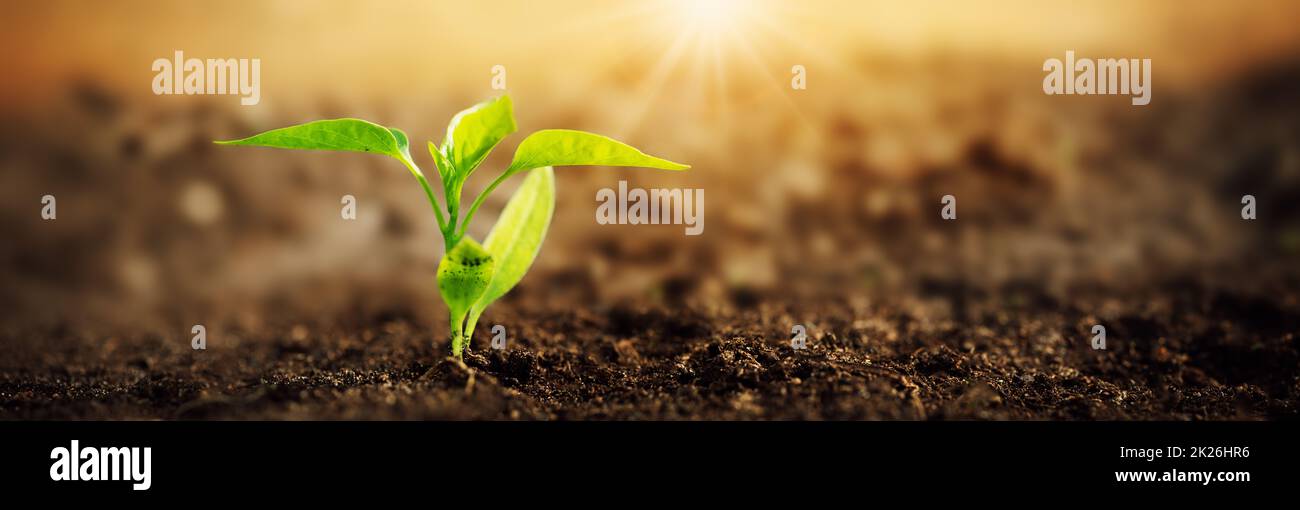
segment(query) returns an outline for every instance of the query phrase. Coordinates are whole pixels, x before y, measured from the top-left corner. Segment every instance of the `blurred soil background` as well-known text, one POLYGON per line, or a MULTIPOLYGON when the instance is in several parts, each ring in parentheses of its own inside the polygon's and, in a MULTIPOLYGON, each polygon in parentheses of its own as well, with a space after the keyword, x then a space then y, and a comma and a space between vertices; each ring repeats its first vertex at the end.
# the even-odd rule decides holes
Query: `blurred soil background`
MULTIPOLYGON (((1300 386, 1300 40, 1300 3, 1045 3, 725 2, 707 9, 673 1, 448 3, 229 2, 218 5, 139 1, 121 3, 21 2, 6 6, 0 28, 0 232, 0 419, 1295 419, 1300 386), (558 169, 556 216, 535 267, 511 294, 488 310, 464 365, 448 361, 447 317, 433 281, 442 243, 422 192, 399 163, 373 155, 220 148, 210 142, 319 118, 360 117, 407 131, 418 163, 433 174, 423 140, 440 142, 451 115, 489 96, 493 65, 504 65, 521 132, 501 143, 466 187, 468 201, 504 167, 522 136, 541 128, 574 128, 608 134, 655 154, 694 165, 688 173, 583 167, 558 169), (1124 96, 1045 96, 1041 63, 1068 50, 1088 58, 1152 58, 1152 104, 1137 108, 1124 96), (193 58, 262 58, 261 104, 241 107, 236 96, 154 96, 150 63, 178 50, 193 58), (594 192, 622 181, 637 186, 705 189, 705 234, 688 238, 680 226, 598 225, 594 192), (798 323, 809 330, 808 350, 790 349, 791 328, 798 323), (487 347, 492 324, 507 326, 507 350, 487 347), (791 65, 808 69, 808 90, 790 90, 791 65), (943 195, 957 197, 957 221, 939 219, 943 195), (41 196, 57 197, 58 220, 41 220, 41 196), (194 324, 207 327, 207 351, 189 349, 194 324), (357 220, 340 219, 342 195, 358 198, 357 220), (1257 197, 1258 220, 1240 219, 1244 194, 1257 197), (1107 350, 1089 347, 1095 323, 1107 327, 1107 350)), ((490 199, 469 231, 482 240, 516 181, 490 199)))

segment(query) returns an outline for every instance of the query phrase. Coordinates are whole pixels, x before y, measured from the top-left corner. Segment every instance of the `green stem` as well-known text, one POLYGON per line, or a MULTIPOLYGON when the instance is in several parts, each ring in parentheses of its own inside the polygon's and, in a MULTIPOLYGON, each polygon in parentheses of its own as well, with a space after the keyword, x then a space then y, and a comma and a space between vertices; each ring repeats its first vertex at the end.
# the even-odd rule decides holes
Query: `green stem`
POLYGON ((460 205, 459 201, 461 192, 458 184, 454 182, 449 182, 444 188, 444 196, 448 197, 447 202, 449 216, 448 231, 452 234, 448 241, 450 246, 454 247, 459 240, 461 236, 456 233, 456 226, 458 221, 460 205))
POLYGON ((485 200, 488 195, 506 179, 513 174, 505 172, 495 180, 477 196, 468 211, 456 235, 457 238, 462 237, 467 229, 471 219, 477 210, 485 200))
POLYGON ((458 324, 452 324, 451 331, 452 338, 451 345, 453 356, 458 360, 463 359, 463 353, 466 342, 464 340, 463 333, 458 324))
MULTIPOLYGON (((447 242, 448 224, 442 213, 440 205, 426 178, 419 168, 414 163, 403 158, 399 158, 417 180, 425 192, 435 214, 441 234, 442 232, 445 240, 447 242)), ((444 247, 449 251, 452 245, 448 244, 444 247)), ((451 223, 453 229, 455 224, 451 223)))

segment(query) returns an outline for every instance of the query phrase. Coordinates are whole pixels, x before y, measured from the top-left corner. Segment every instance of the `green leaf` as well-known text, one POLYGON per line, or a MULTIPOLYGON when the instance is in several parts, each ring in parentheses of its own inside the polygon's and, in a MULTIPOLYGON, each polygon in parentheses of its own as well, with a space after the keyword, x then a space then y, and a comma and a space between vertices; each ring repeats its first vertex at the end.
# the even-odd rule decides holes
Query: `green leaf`
POLYGON ((293 126, 271 130, 244 139, 215 142, 222 145, 256 146, 295 149, 346 151, 375 153, 382 154, 409 161, 409 153, 405 150, 406 136, 397 130, 392 130, 374 123, 358 119, 334 119, 310 122, 293 126))
POLYGON ((429 151, 433 159, 443 186, 443 194, 447 203, 448 213, 454 217, 459 211, 459 201, 464 181, 462 177, 457 175, 456 169, 443 152, 436 147, 432 142, 428 142, 429 151))
POLYGON ((450 122, 441 150, 454 168, 456 175, 461 182, 469 176, 501 140, 517 130, 511 99, 507 94, 476 105, 457 114, 450 122))
POLYGON ((481 313, 492 303, 510 291, 523 277, 535 259, 547 232, 555 206, 555 189, 553 168, 541 167, 531 171, 509 201, 485 242, 484 247, 492 256, 496 263, 494 274, 487 289, 472 306, 465 330, 467 336, 471 336, 481 313))
POLYGON ((440 178, 443 182, 446 188, 455 176, 455 169, 452 164, 436 145, 432 142, 428 142, 429 151, 435 162, 435 166, 439 173, 440 178))
POLYGON ((392 157, 402 162, 423 188, 435 214, 440 228, 446 230, 446 223, 437 200, 425 177, 410 156, 408 135, 398 129, 385 127, 365 120, 346 118, 316 121, 268 131, 242 139, 214 142, 223 145, 272 147, 277 148, 360 152, 382 154, 392 157))
POLYGON ((473 305, 487 290, 495 271, 495 262, 492 255, 470 237, 464 237, 452 250, 445 254, 439 264, 437 271, 437 282, 439 290, 450 311, 453 353, 459 357, 465 344, 470 338, 464 334, 464 319, 473 305))
POLYGON ((404 161, 412 161, 409 149, 409 142, 406 134, 398 128, 388 128, 395 140, 399 154, 406 159, 404 161))
POLYGON ((635 148, 605 136, 574 130, 553 129, 536 131, 520 143, 513 160, 505 174, 510 175, 526 170, 548 166, 593 165, 608 166, 631 166, 675 170, 686 170, 689 166, 647 155, 635 148))

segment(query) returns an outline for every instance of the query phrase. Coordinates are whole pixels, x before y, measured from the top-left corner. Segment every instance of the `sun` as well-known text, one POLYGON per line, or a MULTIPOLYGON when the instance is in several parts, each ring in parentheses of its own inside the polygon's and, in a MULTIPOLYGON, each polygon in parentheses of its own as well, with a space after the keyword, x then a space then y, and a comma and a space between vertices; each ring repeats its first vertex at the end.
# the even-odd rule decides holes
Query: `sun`
POLYGON ((639 62, 633 100, 626 103, 615 120, 612 130, 616 138, 632 136, 637 130, 650 125, 648 118, 664 100, 669 100, 718 129, 726 129, 735 112, 744 112, 743 100, 751 102, 759 95, 772 98, 806 122, 787 93, 789 82, 784 75, 792 66, 789 54, 808 50, 801 33, 790 29, 790 20, 799 18, 805 9, 795 3, 784 3, 774 0, 644 0, 614 6, 585 16, 570 25, 625 33, 628 44, 611 52, 613 62, 639 62))
POLYGON ((690 31, 717 31, 730 30, 736 27, 737 22, 742 20, 747 14, 746 9, 754 4, 743 0, 674 0, 674 7, 684 26, 690 31))

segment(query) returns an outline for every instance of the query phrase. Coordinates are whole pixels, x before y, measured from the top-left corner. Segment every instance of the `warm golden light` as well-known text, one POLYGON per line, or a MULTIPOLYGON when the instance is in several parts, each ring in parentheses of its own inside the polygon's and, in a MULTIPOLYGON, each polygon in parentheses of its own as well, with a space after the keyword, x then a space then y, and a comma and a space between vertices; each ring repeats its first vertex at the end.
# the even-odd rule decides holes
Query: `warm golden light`
POLYGON ((692 30, 719 30, 730 29, 739 18, 744 15, 743 11, 749 4, 741 0, 676 0, 677 10, 684 19, 687 27, 692 30))

